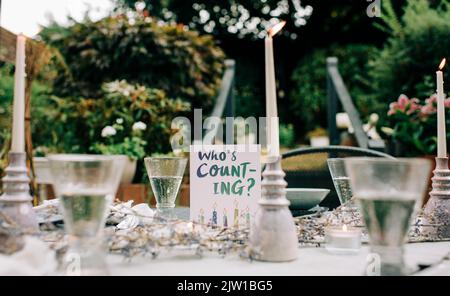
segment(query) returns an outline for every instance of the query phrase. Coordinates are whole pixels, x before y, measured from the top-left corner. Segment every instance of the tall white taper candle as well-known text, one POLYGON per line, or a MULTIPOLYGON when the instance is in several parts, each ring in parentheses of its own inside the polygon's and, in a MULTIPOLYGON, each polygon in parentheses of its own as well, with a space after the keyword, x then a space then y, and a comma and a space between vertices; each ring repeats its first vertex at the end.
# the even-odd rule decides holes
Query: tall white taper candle
POLYGON ((277 109, 276 81, 275 76, 274 56, 273 49, 273 36, 282 29, 286 22, 281 22, 270 29, 265 40, 265 70, 266 92, 266 106, 267 128, 267 140, 270 156, 280 156, 279 131, 279 119, 277 109))
POLYGON ((445 106, 444 101, 445 99, 443 73, 442 70, 445 65, 445 58, 440 65, 440 69, 437 73, 437 104, 438 128, 437 126, 438 132, 438 157, 441 158, 447 157, 446 136, 446 127, 445 110, 445 106))
POLYGON ((25 152, 25 83, 25 79, 26 75, 25 70, 25 54, 26 38, 24 35, 20 34, 17 38, 16 54, 15 75, 14 97, 13 108, 13 116, 12 137, 11 152, 25 152))
POLYGON ((268 36, 265 40, 265 65, 266 71, 265 70, 266 80, 266 106, 267 128, 267 141, 270 155, 279 155, 279 133, 277 105, 276 89, 275 74, 274 64, 273 49, 273 40, 271 36, 268 36))

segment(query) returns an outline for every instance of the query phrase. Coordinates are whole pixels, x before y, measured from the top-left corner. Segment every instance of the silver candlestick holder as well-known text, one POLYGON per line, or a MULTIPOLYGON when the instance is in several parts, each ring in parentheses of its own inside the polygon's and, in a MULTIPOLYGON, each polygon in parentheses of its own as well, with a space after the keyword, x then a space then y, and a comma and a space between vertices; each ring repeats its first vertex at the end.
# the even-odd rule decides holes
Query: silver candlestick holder
POLYGON ((2 178, 3 188, 3 193, 0 197, 0 211, 13 221, 25 231, 30 232, 38 231, 39 228, 36 216, 32 206, 32 197, 30 194, 30 188, 29 184, 30 180, 27 173, 28 172, 26 164, 26 153, 10 152, 9 155, 9 166, 5 169, 6 175, 2 178))
POLYGON ((449 157, 442 158, 436 157, 436 168, 433 172, 432 185, 432 190, 430 193, 430 198, 425 207, 424 212, 425 216, 424 227, 424 233, 432 236, 436 238, 450 238, 450 171, 448 165, 449 157))
POLYGON ((256 214, 252 226, 249 239, 251 251, 255 254, 255 259, 263 261, 278 262, 282 262, 295 260, 298 255, 298 238, 296 228, 293 217, 289 209, 290 202, 286 198, 286 188, 287 184, 284 179, 285 175, 281 166, 281 156, 268 157, 268 162, 263 173, 262 188, 262 194, 256 214))

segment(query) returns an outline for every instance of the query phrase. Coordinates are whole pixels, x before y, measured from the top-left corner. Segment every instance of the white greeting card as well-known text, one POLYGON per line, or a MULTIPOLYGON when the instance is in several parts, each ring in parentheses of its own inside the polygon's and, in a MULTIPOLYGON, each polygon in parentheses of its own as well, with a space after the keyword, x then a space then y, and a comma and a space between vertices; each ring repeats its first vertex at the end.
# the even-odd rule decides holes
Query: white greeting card
POLYGON ((249 226, 257 208, 257 203, 261 194, 260 145, 192 145, 190 156, 190 214, 191 220, 204 224, 232 227, 243 225, 249 226))

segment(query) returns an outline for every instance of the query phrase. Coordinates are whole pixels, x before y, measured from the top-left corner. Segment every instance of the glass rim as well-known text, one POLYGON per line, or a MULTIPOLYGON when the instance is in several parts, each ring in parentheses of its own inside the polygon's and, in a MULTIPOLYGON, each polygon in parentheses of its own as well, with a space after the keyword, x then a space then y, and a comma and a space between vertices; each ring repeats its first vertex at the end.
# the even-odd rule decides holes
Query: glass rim
POLYGON ((332 190, 325 188, 285 188, 286 192, 298 192, 303 191, 301 192, 315 193, 328 191, 328 192, 332 190))
POLYGON ((45 157, 50 161, 57 161, 84 162, 105 161, 110 161, 114 160, 119 156, 125 156, 123 155, 112 155, 92 154, 50 154, 45 157))
POLYGON ((347 158, 327 158, 327 162, 332 162, 343 161, 347 158))
POLYGON ((172 157, 168 156, 167 157, 163 156, 165 157, 146 157, 145 156, 144 161, 153 160, 186 160, 189 158, 183 157, 175 157, 177 156, 172 157))
POLYGON ((360 163, 366 163, 375 164, 373 163, 382 164, 409 164, 407 165, 415 164, 419 165, 420 164, 424 165, 425 164, 430 164, 431 162, 429 159, 425 158, 417 158, 419 157, 411 158, 396 158, 394 159, 378 157, 349 157, 344 159, 345 162, 360 163))

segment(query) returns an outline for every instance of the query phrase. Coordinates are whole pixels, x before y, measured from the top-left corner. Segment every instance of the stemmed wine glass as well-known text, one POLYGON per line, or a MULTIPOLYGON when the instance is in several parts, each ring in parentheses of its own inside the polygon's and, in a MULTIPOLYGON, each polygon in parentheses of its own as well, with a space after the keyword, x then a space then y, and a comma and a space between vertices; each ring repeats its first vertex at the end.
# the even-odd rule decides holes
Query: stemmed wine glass
POLYGON ((354 201, 352 189, 350 185, 350 179, 347 174, 343 158, 332 158, 327 160, 327 162, 338 197, 342 207, 346 210, 355 211, 358 209, 354 201))
POLYGON ((381 275, 404 275, 408 273, 404 261, 404 246, 411 223, 411 219, 420 206, 419 200, 423 198, 427 188, 430 165, 429 161, 425 159, 410 159, 392 160, 377 158, 346 158, 344 163, 350 179, 350 183, 355 197, 359 202, 368 232, 370 245, 372 253, 379 255, 381 275))
POLYGON ((65 229, 69 239, 69 250, 66 257, 66 272, 72 275, 103 275, 107 272, 102 245, 102 235, 109 207, 114 199, 122 174, 126 159, 112 156, 93 155, 59 154, 49 156, 53 185, 63 216, 65 229))

